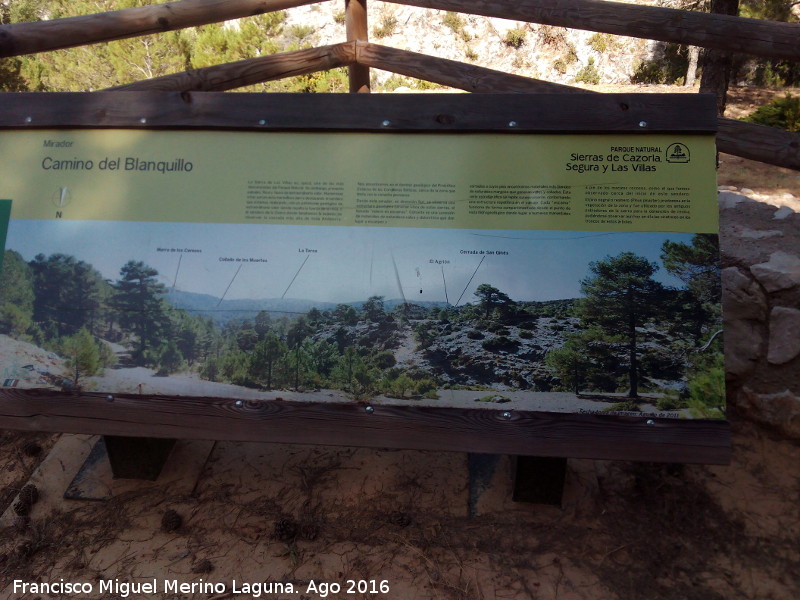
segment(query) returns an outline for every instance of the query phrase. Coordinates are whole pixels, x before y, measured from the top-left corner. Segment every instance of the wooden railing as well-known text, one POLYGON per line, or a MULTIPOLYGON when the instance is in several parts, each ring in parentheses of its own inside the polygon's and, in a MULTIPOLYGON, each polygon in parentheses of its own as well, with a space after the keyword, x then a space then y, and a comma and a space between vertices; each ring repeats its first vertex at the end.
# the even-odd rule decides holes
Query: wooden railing
MULTIPOLYGON (((370 68, 376 68, 472 92, 591 93, 586 90, 368 43, 367 0, 345 0, 346 41, 339 44, 228 63, 110 88, 120 90, 224 91, 276 79, 346 66, 350 74, 350 92, 368 92, 370 68)), ((800 60, 800 25, 689 11, 594 0, 388 0, 395 3, 670 42, 779 59, 800 60)), ((174 2, 69 18, 0 26, 0 57, 9 57, 151 34, 255 15, 314 3, 319 0, 183 0, 174 2)), ((720 118, 718 146, 722 152, 800 170, 800 134, 720 118)))

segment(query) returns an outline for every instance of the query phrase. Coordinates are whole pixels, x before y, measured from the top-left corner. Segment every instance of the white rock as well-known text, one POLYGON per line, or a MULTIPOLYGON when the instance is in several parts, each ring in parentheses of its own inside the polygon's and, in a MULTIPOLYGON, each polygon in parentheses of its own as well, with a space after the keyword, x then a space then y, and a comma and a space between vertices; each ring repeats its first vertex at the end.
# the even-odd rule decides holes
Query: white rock
POLYGON ((740 194, 728 191, 724 191, 719 193, 718 197, 718 201, 720 208, 732 208, 740 203, 748 200, 747 197, 740 194))
POLYGON ((767 291, 771 293, 800 285, 800 257, 781 251, 776 251, 770 255, 770 260, 767 262, 751 266, 750 270, 767 291))
POLYGON ((789 207, 783 206, 775 212, 773 216, 773 220, 782 220, 795 213, 795 211, 789 207))
POLYGON ((741 188, 741 190, 740 190, 742 194, 749 196, 753 195, 755 193, 754 190, 753 190, 749 188, 741 188))
POLYGON ((800 310, 787 307, 774 307, 770 313, 769 328, 769 338, 768 361, 773 364, 784 364, 789 362, 800 355, 800 310))
POLYGON ((739 237, 750 239, 761 239, 775 237, 781 237, 784 235, 782 231, 778 230, 756 230, 745 227, 740 227, 736 232, 739 237))

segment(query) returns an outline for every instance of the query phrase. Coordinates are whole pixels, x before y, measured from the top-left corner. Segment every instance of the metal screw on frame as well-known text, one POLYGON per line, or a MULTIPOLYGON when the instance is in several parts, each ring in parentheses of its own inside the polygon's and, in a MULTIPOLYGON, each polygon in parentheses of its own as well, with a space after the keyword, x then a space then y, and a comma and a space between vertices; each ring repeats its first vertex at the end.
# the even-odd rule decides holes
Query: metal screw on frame
POLYGON ((365 412, 369 414, 373 414, 375 409, 374 408, 373 406, 369 406, 369 405, 365 407, 365 412))
POLYGON ((258 124, 264 126, 262 125, 266 125, 266 120, 262 119, 258 121, 258 124))
POLYGON ((648 123, 645 121, 640 121, 638 125, 639 125, 640 128, 644 128, 647 127, 648 123))
POLYGON ((515 121, 510 121, 508 124, 509 127, 513 127, 512 128, 517 126, 517 122, 515 121))
POLYGON ((655 425, 655 421, 651 419, 649 419, 646 421, 646 425, 651 426, 655 425))
POLYGON ((236 400, 235 402, 235 406, 239 408, 243 407, 244 403, 242 400, 236 400))
POLYGON ((32 121, 33 120, 31 116, 27 116, 24 120, 25 123, 31 123, 32 121))
POLYGON ((391 121, 387 120, 383 120, 381 124, 383 127, 387 127, 391 125, 391 121))
POLYGON ((506 420, 510 419, 512 415, 510 411, 503 411, 501 415, 503 419, 507 419, 506 420))
POLYGON ((115 398, 113 397, 115 396, 108 394, 110 395, 106 395, 105 399, 109 402, 113 402, 115 398))
POLYGON ((139 119, 139 122, 142 124, 146 124, 147 122, 147 118, 143 117, 139 119))

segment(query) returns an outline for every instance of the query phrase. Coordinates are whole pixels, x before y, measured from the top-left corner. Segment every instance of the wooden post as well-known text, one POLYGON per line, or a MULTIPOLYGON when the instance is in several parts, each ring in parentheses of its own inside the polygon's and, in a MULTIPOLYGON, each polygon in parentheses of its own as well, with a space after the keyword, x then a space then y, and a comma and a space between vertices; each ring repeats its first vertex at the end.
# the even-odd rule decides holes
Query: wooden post
MULTIPOLYGON (((727 94, 733 62, 733 58, 730 52, 714 49, 708 49, 705 53, 700 87, 700 93, 714 93, 717 97, 717 108, 719 116, 724 116, 727 100, 727 94)), ((711 0, 711 13, 736 16, 739 10, 739 0, 711 0)))
MULTIPOLYGON (((347 41, 368 41, 368 25, 366 0, 345 0, 346 28, 347 41)), ((351 93, 370 93, 370 72, 369 67, 361 64, 354 64, 348 67, 349 73, 349 89, 351 93)))

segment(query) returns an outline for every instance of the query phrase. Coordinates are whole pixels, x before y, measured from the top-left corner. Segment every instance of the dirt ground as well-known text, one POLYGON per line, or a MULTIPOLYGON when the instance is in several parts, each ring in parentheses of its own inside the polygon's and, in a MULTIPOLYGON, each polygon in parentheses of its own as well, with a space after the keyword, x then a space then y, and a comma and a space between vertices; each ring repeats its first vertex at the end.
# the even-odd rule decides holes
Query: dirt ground
MULTIPOLYGON (((105 501, 65 500, 63 494, 94 440, 86 436, 0 432, 0 535, 0 600, 60 598, 189 600, 271 598, 308 598, 646 600, 787 599, 800 598, 800 445, 731 414, 734 456, 730 466, 665 465, 581 460, 569 460, 563 507, 511 502, 511 459, 498 458, 491 474, 470 482, 469 456, 453 453, 220 442, 182 446, 155 483, 105 482, 114 497, 105 501), (29 583, 60 581, 91 583, 94 592, 85 595, 14 591, 14 579, 29 583), (42 496, 25 519, 14 514, 15 496, 30 479, 42 496), (346 593, 348 580, 388 584, 389 593, 346 593), (123 584, 142 584, 155 580, 157 592, 128 594, 123 584), (198 585, 186 592, 163 589, 171 581, 198 585), (342 593, 326 593, 320 583, 341 583, 342 593), (100 582, 116 581, 123 586, 100 592, 100 582), (264 581, 274 585, 270 592, 255 590, 264 581)), ((718 183, 748 189, 765 202, 796 207, 800 193, 800 173, 722 155, 718 183)), ((731 117, 753 109, 765 94, 782 94, 780 90, 753 92, 732 90, 731 117)))

